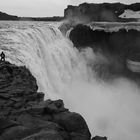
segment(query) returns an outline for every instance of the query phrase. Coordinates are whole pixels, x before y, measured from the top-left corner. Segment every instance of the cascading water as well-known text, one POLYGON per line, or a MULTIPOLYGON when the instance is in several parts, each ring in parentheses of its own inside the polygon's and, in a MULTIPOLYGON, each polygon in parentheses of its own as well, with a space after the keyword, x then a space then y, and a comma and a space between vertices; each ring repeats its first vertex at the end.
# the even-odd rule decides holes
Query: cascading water
POLYGON ((86 120, 91 131, 92 135, 103 135, 107 136, 109 140, 138 140, 140 137, 140 100, 139 87, 135 83, 131 81, 126 78, 121 77, 113 79, 111 82, 106 82, 98 79, 94 65, 98 63, 109 64, 108 60, 103 56, 99 54, 95 54, 90 48, 85 49, 83 52, 79 52, 73 45, 69 40, 62 36, 61 32, 57 28, 56 26, 52 26, 52 24, 44 23, 12 22, 8 23, 2 22, 0 25, 0 49, 4 51, 6 55, 6 60, 17 65, 26 65, 37 79, 39 90, 45 93, 45 99, 50 98, 54 99, 61 98, 64 100, 65 105, 73 111, 79 112, 83 115, 86 120))
POLYGON ((4 28, 1 29, 0 36, 0 49, 4 51, 6 54, 6 59, 12 63, 14 63, 17 65, 26 65, 31 71, 37 79, 39 87, 39 91, 46 93, 46 98, 48 97, 56 99, 58 95, 54 94, 57 93, 62 92, 61 89, 62 91, 64 85, 71 80, 75 68, 73 69, 74 65, 79 65, 78 62, 79 61, 76 53, 77 53, 73 48, 72 44, 68 39, 64 38, 59 30, 53 26, 49 25, 39 25, 35 24, 31 25, 26 23, 26 26, 21 25, 19 24, 15 24, 11 26, 10 24, 4 28))

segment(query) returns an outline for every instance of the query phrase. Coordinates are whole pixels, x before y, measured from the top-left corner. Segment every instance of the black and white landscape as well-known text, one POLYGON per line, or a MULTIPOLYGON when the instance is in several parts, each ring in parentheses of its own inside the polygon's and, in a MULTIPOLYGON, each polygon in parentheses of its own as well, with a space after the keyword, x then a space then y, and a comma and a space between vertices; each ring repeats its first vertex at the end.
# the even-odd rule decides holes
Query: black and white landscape
POLYGON ((0 54, 2 51, 5 55, 5 60, 1 54, 0 67, 0 140, 140 140, 140 3, 137 1, 94 1, 90 0, 86 1, 78 0, 77 1, 71 0, 67 2, 63 0, 53 1, 42 1, 34 0, 34 4, 30 0, 19 3, 15 0, 10 5, 7 0, 3 1, 0 7, 0 54))

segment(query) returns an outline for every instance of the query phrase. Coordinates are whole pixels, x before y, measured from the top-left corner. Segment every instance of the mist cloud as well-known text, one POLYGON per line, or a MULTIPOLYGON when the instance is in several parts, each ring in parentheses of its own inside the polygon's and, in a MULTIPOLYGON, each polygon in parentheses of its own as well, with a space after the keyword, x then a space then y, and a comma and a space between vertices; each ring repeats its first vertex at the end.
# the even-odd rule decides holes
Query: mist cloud
POLYGON ((93 53, 91 49, 87 48, 84 52, 81 53, 85 60, 85 62, 81 57, 81 62, 78 63, 81 65, 81 73, 85 68, 83 67, 87 65, 87 75, 81 77, 77 77, 77 73, 75 73, 75 78, 68 86, 65 90, 62 96, 67 107, 74 111, 81 113, 87 121, 88 125, 93 136, 97 135, 106 136, 108 137, 108 140, 138 140, 140 137, 140 120, 139 122, 140 114, 140 88, 137 84, 126 78, 122 77, 117 77, 110 82, 104 81, 99 79, 94 71, 93 65, 98 62, 98 64, 102 64, 106 67, 111 61, 104 56, 100 54, 100 55, 93 53))

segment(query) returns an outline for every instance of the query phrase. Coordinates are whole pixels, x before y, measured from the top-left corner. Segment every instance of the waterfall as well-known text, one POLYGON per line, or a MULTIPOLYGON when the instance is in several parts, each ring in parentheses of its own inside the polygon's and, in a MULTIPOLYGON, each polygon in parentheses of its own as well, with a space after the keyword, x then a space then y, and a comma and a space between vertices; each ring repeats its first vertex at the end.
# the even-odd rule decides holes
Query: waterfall
POLYGON ((81 73, 79 73, 82 77, 85 75, 86 70, 81 68, 79 61, 81 61, 80 55, 78 56, 78 52, 77 50, 73 48, 73 44, 66 38, 62 35, 58 28, 54 26, 49 24, 37 25, 29 25, 26 23, 27 25, 14 24, 13 26, 11 25, 5 27, 0 30, 0 49, 4 51, 6 55, 6 60, 10 61, 10 62, 20 66, 20 65, 24 65, 28 68, 29 68, 33 75, 36 77, 38 86, 39 86, 39 91, 44 92, 45 94, 45 99, 50 98, 55 99, 60 98, 59 93, 62 93, 64 88, 68 83, 72 81, 72 77, 73 79, 76 72, 78 76, 79 71, 81 71, 81 73), (78 71, 79 68, 81 70, 78 71))
POLYGON ((107 136, 109 140, 136 140, 140 138, 140 93, 139 87, 135 83, 128 79, 123 77, 117 77, 111 81, 107 82, 97 77, 97 73, 100 68, 95 69, 95 64, 103 64, 107 66, 110 61, 104 56, 100 54, 95 54, 89 46, 84 51, 80 52, 74 47, 70 40, 64 37, 58 29, 56 25, 52 24, 44 23, 29 23, 24 22, 16 23, 11 22, 9 23, 1 23, 0 28, 0 50, 4 51, 6 55, 6 60, 17 65, 24 65, 29 68, 33 75, 36 77, 38 86, 40 91, 45 93, 45 99, 49 98, 54 99, 62 98, 65 104, 71 111, 75 111, 83 115, 86 120, 91 131, 92 135, 98 135, 107 136))

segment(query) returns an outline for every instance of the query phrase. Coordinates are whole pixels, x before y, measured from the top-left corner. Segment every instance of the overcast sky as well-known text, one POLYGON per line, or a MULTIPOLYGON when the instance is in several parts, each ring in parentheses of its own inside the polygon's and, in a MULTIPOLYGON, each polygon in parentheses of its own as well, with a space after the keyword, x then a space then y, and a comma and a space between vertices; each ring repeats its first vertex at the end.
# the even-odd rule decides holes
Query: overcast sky
POLYGON ((77 5, 84 2, 96 3, 107 2, 119 2, 117 1, 124 3, 129 3, 140 2, 140 0, 0 0, 0 11, 5 12, 9 14, 11 14, 21 16, 42 16, 40 17, 47 16, 62 16, 64 12, 64 10, 67 6, 67 5, 71 4, 73 5, 77 5))

